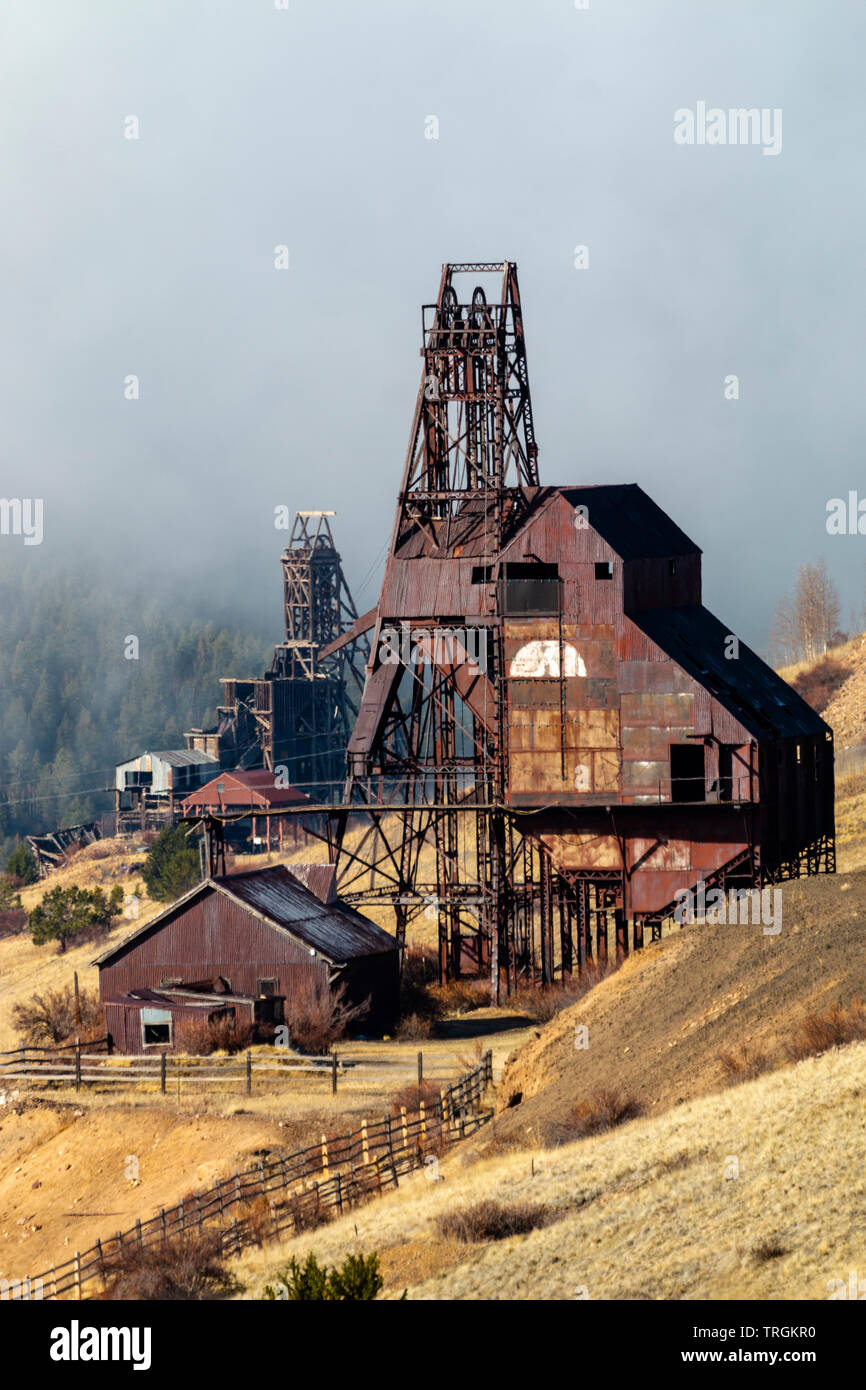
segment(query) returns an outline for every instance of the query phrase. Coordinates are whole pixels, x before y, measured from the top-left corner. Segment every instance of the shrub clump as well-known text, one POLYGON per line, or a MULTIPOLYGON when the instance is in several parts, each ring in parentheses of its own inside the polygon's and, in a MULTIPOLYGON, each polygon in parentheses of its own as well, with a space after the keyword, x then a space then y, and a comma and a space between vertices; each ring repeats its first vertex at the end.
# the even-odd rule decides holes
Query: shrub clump
POLYGON ((143 1246, 132 1245, 106 1258, 103 1265, 103 1300, 178 1301, 202 1301, 220 1298, 238 1288, 236 1281, 226 1268, 226 1259, 219 1231, 196 1231, 186 1233, 171 1240, 143 1246))
POLYGON ((771 1236, 763 1239, 754 1246, 750 1252, 754 1260, 760 1264, 785 1255, 787 1251, 777 1236, 771 1236))
POLYGON ((856 1041, 866 1039, 866 1009, 859 997, 854 996, 847 1010, 843 1006, 834 1005, 823 1014, 812 1012, 805 1017, 795 1030, 788 1044, 787 1052, 791 1060, 798 1061, 856 1041))
POLYGON ((292 1045, 300 1051, 309 1055, 326 1055, 334 1043, 345 1037, 351 1025, 369 1012, 370 997, 355 1005, 346 1003, 346 986, 332 990, 324 983, 304 974, 293 989, 287 1006, 289 1015, 287 1025, 292 1045))
POLYGON ((579 1138, 607 1131, 639 1116, 643 1108, 639 1102, 614 1089, 602 1088, 577 1104, 569 1115, 566 1125, 570 1137, 579 1138))
POLYGON ((264 1296, 266 1300, 309 1301, 369 1301, 375 1299, 383 1286, 383 1280, 379 1270, 379 1258, 375 1252, 369 1256, 349 1255, 340 1268, 321 1266, 312 1251, 302 1267, 293 1256, 288 1267, 278 1273, 276 1285, 265 1285, 264 1296))
POLYGON ((392 1116, 399 1116, 402 1107, 410 1114, 417 1112, 422 1102, 428 1112, 440 1113, 441 1104, 440 1088, 430 1081, 426 1081, 410 1083, 392 1093, 390 1100, 390 1112, 392 1116))
POLYGON ((564 982, 542 987, 523 982, 509 997, 508 1003, 515 1011, 540 1023, 548 1022, 563 1010, 574 1005, 598 983, 618 968, 615 959, 604 963, 590 962, 585 965, 581 973, 564 982))
POLYGON ((511 1236, 524 1234, 548 1224, 551 1219, 550 1209, 542 1204, 521 1203, 505 1204, 492 1200, 485 1200, 471 1206, 441 1215, 437 1221, 438 1230, 443 1237, 463 1243, 476 1243, 504 1239, 511 1236))
POLYGON ((761 1050, 744 1044, 738 1048, 720 1053, 718 1057, 726 1083, 732 1085, 756 1078, 772 1066, 771 1059, 761 1050))
POLYGON ((90 1041, 104 1035, 103 1015, 97 992, 81 989, 79 996, 80 1023, 76 1018, 75 994, 72 986, 68 985, 61 989, 34 994, 28 1001, 14 1004, 12 1008, 12 1019, 23 1045, 31 1047, 50 1047, 68 1043, 80 1035, 83 1041, 90 1041))
POLYGON ((177 1021, 175 1032, 175 1050, 193 1056, 208 1056, 218 1051, 234 1054, 249 1047, 253 1039, 253 1029, 249 1022, 227 1014, 222 1014, 211 1020, 202 1015, 182 1017, 177 1021))

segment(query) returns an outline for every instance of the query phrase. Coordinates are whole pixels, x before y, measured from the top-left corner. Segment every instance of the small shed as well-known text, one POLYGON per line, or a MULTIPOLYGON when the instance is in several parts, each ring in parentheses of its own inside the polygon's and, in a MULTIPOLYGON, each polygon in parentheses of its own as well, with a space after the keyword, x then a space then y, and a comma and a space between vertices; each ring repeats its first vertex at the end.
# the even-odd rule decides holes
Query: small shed
POLYGON ((399 954, 395 938, 340 900, 325 902, 282 865, 232 875, 209 878, 97 959, 107 1030, 120 1052, 146 1053, 173 1045, 176 1022, 183 1011, 232 1011, 259 1024, 291 1022, 293 1004, 315 992, 345 988, 344 1001, 351 1006, 369 1000, 368 1012, 356 1024, 365 1034, 383 1033, 392 1027, 398 1008, 399 954))
POLYGON ((139 830, 158 829, 173 822, 180 812, 182 800, 214 774, 220 764, 212 754, 196 750, 178 749, 143 753, 115 767, 115 814, 117 835, 139 830))
POLYGON ((246 818, 226 827, 226 837, 229 842, 251 840, 254 847, 283 849, 286 844, 314 842, 314 838, 306 830, 324 832, 324 817, 316 813, 309 817, 269 815, 282 809, 310 804, 310 797, 292 785, 283 785, 277 773, 264 768, 250 770, 232 769, 222 771, 186 797, 183 803, 184 817, 252 812, 251 822, 246 818))

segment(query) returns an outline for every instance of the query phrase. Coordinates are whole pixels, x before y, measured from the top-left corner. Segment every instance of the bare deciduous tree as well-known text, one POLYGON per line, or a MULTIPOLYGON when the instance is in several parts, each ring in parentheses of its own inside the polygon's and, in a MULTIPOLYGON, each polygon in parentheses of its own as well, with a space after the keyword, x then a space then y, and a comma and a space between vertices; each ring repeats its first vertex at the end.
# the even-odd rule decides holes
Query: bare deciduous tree
POLYGON ((815 563, 805 563, 800 566, 793 594, 783 597, 778 604, 772 635, 772 641, 776 659, 788 664, 802 658, 813 660, 827 651, 829 647, 846 639, 839 627, 841 608, 837 589, 828 573, 825 560, 820 559, 815 563))

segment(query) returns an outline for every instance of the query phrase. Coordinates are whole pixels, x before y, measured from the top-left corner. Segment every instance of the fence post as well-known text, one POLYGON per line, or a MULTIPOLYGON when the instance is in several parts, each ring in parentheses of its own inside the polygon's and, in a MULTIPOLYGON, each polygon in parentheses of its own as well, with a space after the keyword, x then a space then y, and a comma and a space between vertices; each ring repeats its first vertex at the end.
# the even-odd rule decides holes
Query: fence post
POLYGON ((362 1161, 364 1165, 369 1164, 369 1153, 367 1129, 367 1121, 364 1119, 361 1126, 362 1146, 362 1161))
POLYGON ((166 1094, 167 1068, 167 1054, 163 1051, 160 1055, 160 1077, 161 1093, 166 1094))
POLYGON ((261 1191, 263 1197, 266 1193, 265 1168, 264 1158, 259 1158, 259 1176, 261 1191))
POLYGON ((80 1252, 76 1250, 74 1254, 74 1277, 76 1293, 76 1297, 79 1301, 82 1297, 81 1288, 81 1265, 80 1252))
POLYGON ((55 1300, 57 1296, 56 1279, 56 1268, 55 1264, 51 1264, 51 1297, 55 1300))
POLYGON ((199 1230, 201 1230, 203 1223, 203 1215, 200 1192, 196 1191, 195 1196, 197 1208, 199 1230))
POLYGON ((178 1204, 178 1219, 180 1232, 183 1233, 185 1228, 185 1223, 184 1204, 182 1198, 178 1204))
POLYGON ((252 1057, 251 1050, 247 1050, 246 1057, 246 1090, 248 1095, 251 1094, 252 1088, 252 1057))
POLYGON ((163 1242, 165 1243, 167 1239, 167 1220, 165 1208, 160 1208, 160 1214, 163 1242))
POLYGON ((80 1091, 81 1087, 81 1042, 80 1037, 77 1037, 75 1051, 75 1087, 76 1091, 80 1091))
POLYGON ((417 1079, 419 1087, 423 1084, 423 1053, 419 1050, 417 1057, 417 1079))
POLYGON ((401 1105, 400 1110, 402 1136, 403 1150, 408 1152, 408 1134, 406 1112, 406 1107, 401 1105))
POLYGON ((334 1051, 332 1055, 332 1088, 332 1094, 337 1095, 338 1077, 338 1061, 336 1051, 334 1051))
POLYGON ((323 1133, 321 1137, 322 1161, 322 1170, 325 1180, 327 1180, 329 1171, 328 1160, 327 1136, 323 1133))
POLYGON ((136 1229, 139 1248, 143 1248, 143 1240, 142 1227, 140 1218, 136 1218, 136 1229))
POLYGON ((420 1138, 422 1151, 426 1143, 426 1113, 423 1099, 419 1101, 420 1127, 420 1138))
POLYGON ((339 1170, 335 1176, 336 1188, 336 1204, 340 1215, 342 1215, 343 1209, 342 1186, 342 1180, 339 1170))
POLYGON ((233 1200, 239 1205, 241 1201, 241 1184, 239 1171, 237 1169, 234 1176, 235 1195, 233 1200))

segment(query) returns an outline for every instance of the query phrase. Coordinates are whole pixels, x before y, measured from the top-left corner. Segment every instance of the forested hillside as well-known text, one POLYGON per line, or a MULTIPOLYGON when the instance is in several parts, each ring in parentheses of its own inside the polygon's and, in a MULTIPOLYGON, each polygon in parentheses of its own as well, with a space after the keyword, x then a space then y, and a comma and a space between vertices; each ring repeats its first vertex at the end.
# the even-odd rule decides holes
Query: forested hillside
POLYGON ((219 676, 258 674, 270 661, 275 633, 269 642, 263 626, 254 633, 236 621, 222 622, 198 597, 183 591, 148 596, 143 585, 125 589, 114 580, 83 569, 62 573, 23 561, 0 556, 0 864, 20 835, 94 818, 112 807, 111 797, 101 790, 113 784, 113 764, 142 750, 183 746, 183 730, 212 720, 221 692, 219 676), (124 655, 134 649, 128 638, 138 638, 138 658, 124 655))

